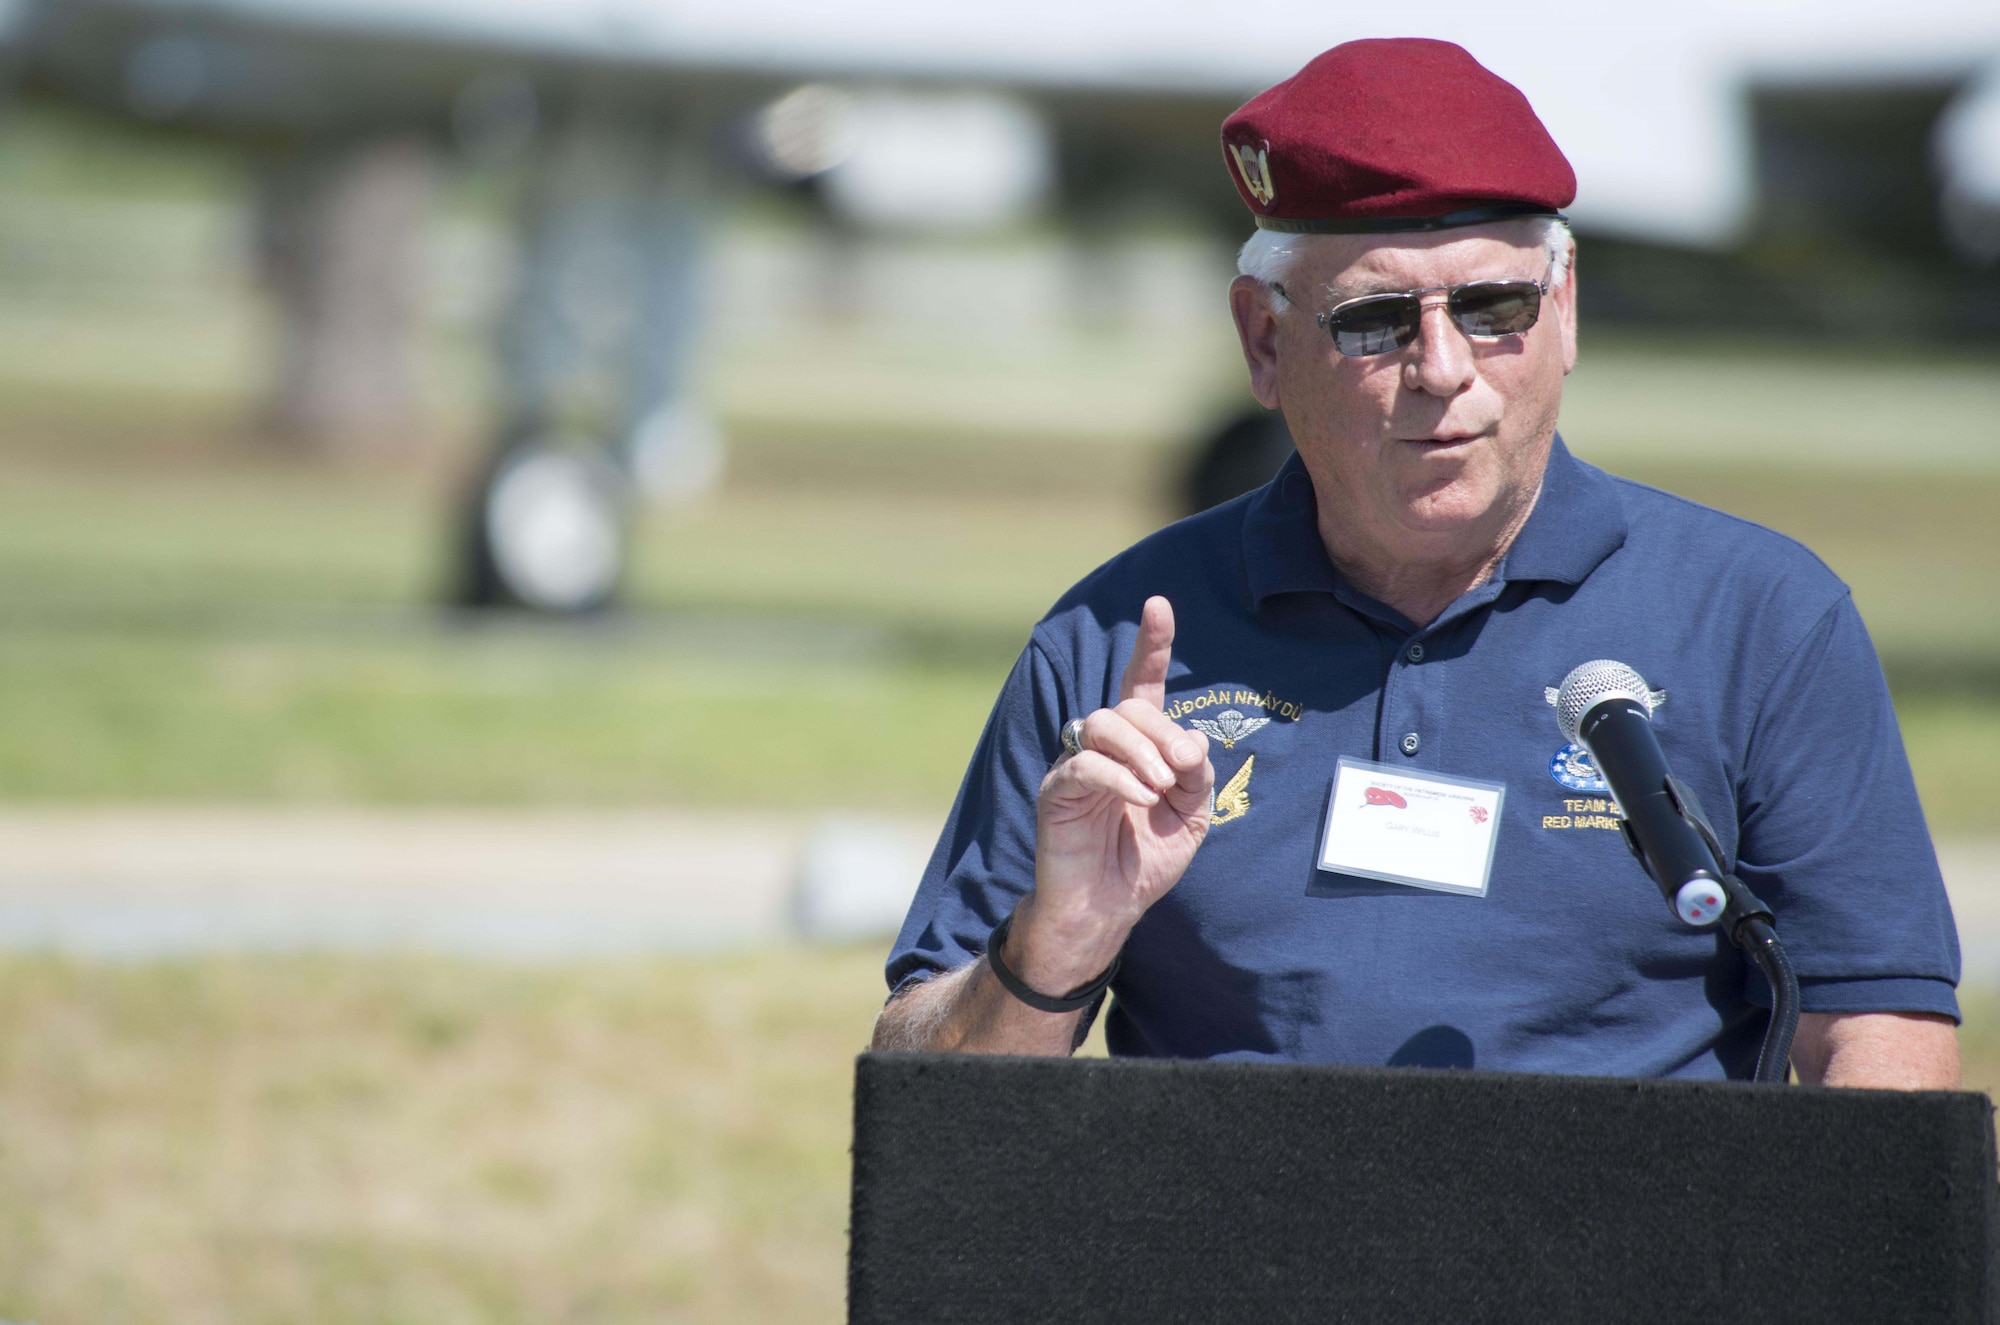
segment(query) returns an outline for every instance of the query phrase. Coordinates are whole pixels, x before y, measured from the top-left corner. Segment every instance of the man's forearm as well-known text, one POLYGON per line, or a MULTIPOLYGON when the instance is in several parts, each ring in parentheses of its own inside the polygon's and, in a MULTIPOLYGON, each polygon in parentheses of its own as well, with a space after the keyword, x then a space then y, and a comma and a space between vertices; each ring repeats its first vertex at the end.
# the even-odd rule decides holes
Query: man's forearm
MULTIPOLYGON (((875 1049, 1061 1056, 1071 1054, 1082 1037, 1084 1012, 1046 1013, 1012 996, 995 975, 985 954, 957 969, 913 986, 891 1000, 879 1015, 872 1044, 875 1049)), ((1115 962, 1135 917, 1105 917, 1083 910, 1047 906, 1033 890, 1016 906, 1002 956, 1007 968, 1031 988, 1055 996, 1085 987, 1115 962)))
POLYGON ((1959 1053, 1955 1027, 1949 1018, 1931 1013, 1808 1014, 1801 1016, 1792 1058, 1802 1084, 1887 1089, 1957 1089, 1961 1086, 1959 1053))
POLYGON ((878 1016, 871 1048, 889 1050, 1065 1056, 1074 1050, 1083 1013, 1044 1013, 1021 1002, 1004 990, 983 956, 955 970, 910 987, 891 1000, 878 1016))

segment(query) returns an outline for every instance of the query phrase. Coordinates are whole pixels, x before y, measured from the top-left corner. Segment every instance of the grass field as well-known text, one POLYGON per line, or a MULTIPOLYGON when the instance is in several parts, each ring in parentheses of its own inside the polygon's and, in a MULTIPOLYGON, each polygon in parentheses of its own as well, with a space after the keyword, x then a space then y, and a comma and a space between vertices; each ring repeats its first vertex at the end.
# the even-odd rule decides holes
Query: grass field
MULTIPOLYGON (((0 413, 0 682, 0 796, 21 800, 167 799, 477 803, 749 803, 938 810, 948 800, 995 691, 1038 613, 1074 579, 1158 522, 1164 509, 1143 485, 1116 486, 1137 462, 1118 448, 1097 480, 1063 496, 1045 488, 1046 456, 1033 440, 989 444, 961 482, 933 445, 923 460, 899 465, 897 443, 874 438, 861 458, 903 482, 836 476, 847 438, 748 437, 738 482, 698 511, 650 515, 641 532, 627 614, 581 627, 462 617, 440 610, 454 495, 448 466, 344 467, 272 458, 193 408, 126 423, 44 407, 0 413)), ((1889 665, 1927 805, 1940 832, 2000 830, 2000 668, 2000 474, 1934 475, 1626 463, 1627 471, 1801 536, 1851 581, 1889 665)))
POLYGON ((0 715, 0 794, 20 798, 310 799, 503 803, 674 800, 937 808, 948 797, 996 688, 1039 610, 1074 577, 1145 528, 1129 511, 1104 521, 1072 520, 1070 509, 967 497, 930 503, 857 494, 835 504, 798 493, 748 493, 646 530, 629 616, 580 627, 454 617, 437 609, 449 491, 433 476, 183 460, 78 467, 71 460, 4 462, 0 499, 0 685, 35 698, 0 715))
MULTIPOLYGON (((693 961, 525 969, 432 961, 232 960, 187 965, 78 967, 44 959, 0 965, 0 1318, 46 1322, 228 1321, 251 1325, 338 1325, 345 1322, 827 1322, 842 1314, 850 1069, 880 998, 877 953, 792 951, 693 961)), ((1967 997, 1967 1083, 2000 1090, 2000 995, 1967 997)))
POLYGON ((44 1322, 270 1322, 830 1321, 841 1317, 851 1066, 880 998, 876 953, 781 954, 691 963, 526 970, 474 964, 265 960, 133 968, 77 968, 43 960, 0 965, 0 1318, 44 1322))

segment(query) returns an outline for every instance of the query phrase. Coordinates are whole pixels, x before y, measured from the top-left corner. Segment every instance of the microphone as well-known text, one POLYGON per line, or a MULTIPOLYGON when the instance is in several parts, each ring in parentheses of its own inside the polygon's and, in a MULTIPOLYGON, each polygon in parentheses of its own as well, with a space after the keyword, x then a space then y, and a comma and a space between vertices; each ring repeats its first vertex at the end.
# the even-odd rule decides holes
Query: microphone
POLYGON ((1800 985, 1774 927, 1774 914, 1724 865, 1722 850, 1691 797, 1672 776, 1651 728, 1652 692, 1636 670, 1615 660, 1596 660, 1579 665, 1561 682, 1556 701, 1558 726, 1567 740, 1584 746, 1619 807, 1621 832, 1679 918, 1693 927, 1708 927, 1728 918, 1723 932, 1762 970, 1772 989, 1772 1011, 1753 1074, 1755 1082, 1783 1083, 1789 1071, 1790 1053, 1800 1013, 1800 985))
POLYGON ((1574 668, 1559 686, 1556 704, 1558 725, 1565 739, 1584 746, 1619 807, 1626 839, 1681 920, 1705 928, 1722 918, 1728 902, 1719 855, 1690 820, 1694 812, 1689 799, 1672 777, 1651 727, 1652 693, 1643 678, 1630 665, 1610 660, 1595 660, 1574 668))

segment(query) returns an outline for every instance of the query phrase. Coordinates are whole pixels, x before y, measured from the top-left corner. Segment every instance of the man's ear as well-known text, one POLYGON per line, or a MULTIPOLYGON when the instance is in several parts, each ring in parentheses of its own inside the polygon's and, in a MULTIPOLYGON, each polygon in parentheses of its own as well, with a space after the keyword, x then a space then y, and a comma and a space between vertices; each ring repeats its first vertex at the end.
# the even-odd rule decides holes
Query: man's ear
POLYGON ((1575 242, 1571 238, 1569 245, 1568 274, 1563 287, 1551 293, 1560 321, 1565 376, 1574 370, 1577 359, 1578 346, 1577 333, 1577 284, 1578 278, 1576 266, 1577 252, 1575 242))
POLYGON ((1229 287, 1230 306, 1249 374, 1252 394, 1266 409, 1278 409, 1281 405, 1278 383, 1278 356, 1277 341, 1280 323, 1271 306, 1272 293, 1263 282, 1248 276, 1238 276, 1229 287))

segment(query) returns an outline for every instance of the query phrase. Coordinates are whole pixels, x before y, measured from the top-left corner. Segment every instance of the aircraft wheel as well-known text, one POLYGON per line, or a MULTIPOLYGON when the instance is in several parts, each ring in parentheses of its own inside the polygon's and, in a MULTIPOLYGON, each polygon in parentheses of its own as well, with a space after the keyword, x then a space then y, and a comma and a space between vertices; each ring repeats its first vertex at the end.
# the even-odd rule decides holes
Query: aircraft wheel
POLYGON ((1295 448, 1281 412, 1258 410, 1232 419, 1196 451, 1184 482, 1184 501, 1189 514, 1206 510, 1268 483, 1295 448))
POLYGON ((473 493, 467 573, 459 598, 471 606, 516 606, 554 614, 578 614, 609 606, 622 580, 628 545, 629 499, 624 471, 600 449, 531 442, 508 448, 487 471, 473 493))

